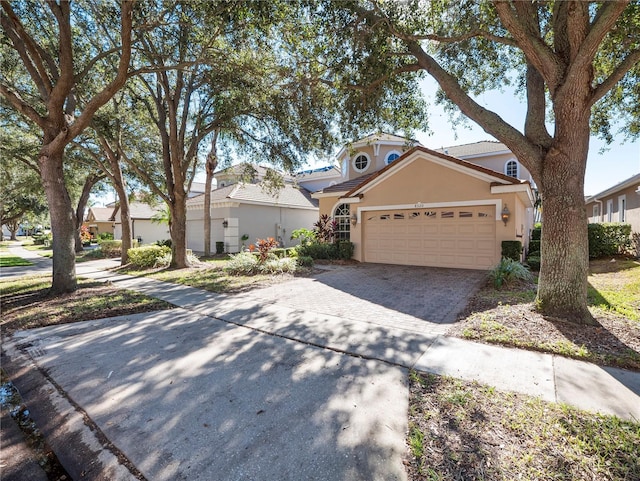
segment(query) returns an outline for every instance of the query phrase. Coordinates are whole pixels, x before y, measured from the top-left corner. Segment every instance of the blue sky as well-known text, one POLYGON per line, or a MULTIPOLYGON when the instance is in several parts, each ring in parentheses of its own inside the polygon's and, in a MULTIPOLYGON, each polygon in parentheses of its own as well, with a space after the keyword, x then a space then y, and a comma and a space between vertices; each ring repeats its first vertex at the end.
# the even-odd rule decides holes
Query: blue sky
MULTIPOLYGON (((640 141, 622 143, 622 138, 617 138, 608 146, 597 138, 591 137, 585 183, 585 194, 590 195, 598 193, 640 172, 640 141), (608 148, 604 153, 599 151, 604 147, 608 148)), ((436 83, 431 78, 423 80, 423 93, 429 104, 429 125, 432 133, 416 133, 415 137, 427 148, 438 148, 475 142, 483 140, 496 140, 470 120, 467 126, 452 127, 447 113, 434 103, 436 83)), ((512 125, 522 131, 526 106, 510 89, 503 92, 489 91, 475 99, 485 107, 495 112, 512 125)))

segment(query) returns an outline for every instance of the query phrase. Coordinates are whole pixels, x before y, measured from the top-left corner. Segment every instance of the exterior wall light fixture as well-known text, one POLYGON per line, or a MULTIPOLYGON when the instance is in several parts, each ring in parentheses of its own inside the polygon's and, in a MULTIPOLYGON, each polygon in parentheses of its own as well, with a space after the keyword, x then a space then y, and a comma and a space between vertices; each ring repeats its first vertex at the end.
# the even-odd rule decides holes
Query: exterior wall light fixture
POLYGON ((223 220, 223 223, 222 221, 223 228, 227 228, 228 226, 228 222, 227 220, 223 220))
POLYGON ((357 223, 357 216, 354 212, 354 214, 352 214, 350 218, 351 224, 353 226, 355 226, 357 223))
POLYGON ((504 223, 505 227, 506 226, 509 220, 511 214, 506 204, 505 205, 501 213, 501 218, 504 223))

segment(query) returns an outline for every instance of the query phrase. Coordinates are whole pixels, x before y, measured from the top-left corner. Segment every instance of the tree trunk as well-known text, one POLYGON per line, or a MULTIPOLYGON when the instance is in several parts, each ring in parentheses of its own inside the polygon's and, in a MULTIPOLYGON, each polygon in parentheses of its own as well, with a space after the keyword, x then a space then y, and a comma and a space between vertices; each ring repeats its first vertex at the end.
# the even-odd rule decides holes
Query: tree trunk
MULTIPOLYGON (((7 226, 10 232, 10 240, 15 241, 17 241, 17 230, 18 232, 20 226, 19 221, 16 220, 11 222, 7 224, 7 226)), ((0 240, 2 240, 1 237, 0 240)))
POLYGON ((92 188, 102 177, 94 174, 89 174, 84 183, 82 192, 78 201, 75 216, 76 220, 75 243, 75 252, 78 253, 84 251, 81 236, 81 229, 84 219, 84 212, 88 202, 92 188))
MULTIPOLYGON (((170 268, 185 268, 190 266, 186 253, 186 195, 176 192, 173 203, 170 207, 171 218, 169 227, 170 229, 172 244, 172 258, 170 268)), ((183 189, 174 189, 176 191, 183 189)))
POLYGON ((48 142, 45 141, 39 157, 40 174, 49 207, 53 240, 52 244, 53 250, 53 280, 50 293, 55 294, 66 293, 75 291, 77 287, 75 264, 75 243, 76 221, 74 211, 68 191, 64 182, 63 167, 63 148, 49 153, 47 148, 48 142))
POLYGON ((569 102, 566 110, 556 110, 556 132, 553 145, 545 156, 539 184, 543 203, 543 222, 541 244, 541 267, 536 301, 539 309, 546 315, 562 318, 578 324, 594 324, 595 322, 587 307, 588 245, 586 208, 584 198, 584 178, 588 151, 589 133, 588 115, 579 115, 579 108, 569 102))
POLYGON ((211 149, 206 159, 206 174, 204 200, 204 256, 211 256, 211 212, 210 208, 211 204, 211 192, 213 175, 217 166, 216 144, 218 132, 214 131, 211 145, 211 149))
POLYGON ((128 263, 128 251, 132 246, 132 224, 128 198, 124 186, 116 187, 119 201, 119 208, 122 232, 121 255, 121 265, 123 266, 128 263))

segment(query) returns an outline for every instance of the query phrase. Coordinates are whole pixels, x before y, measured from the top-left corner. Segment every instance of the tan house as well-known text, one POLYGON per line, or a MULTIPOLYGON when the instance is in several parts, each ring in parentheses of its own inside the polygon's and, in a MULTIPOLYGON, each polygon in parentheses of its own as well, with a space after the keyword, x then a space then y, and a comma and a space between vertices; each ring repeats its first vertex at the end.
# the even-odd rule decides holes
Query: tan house
MULTIPOLYGON (((163 215, 167 208, 163 202, 153 206, 142 202, 130 202, 129 206, 131 219, 132 238, 137 239, 140 244, 152 244, 158 241, 162 241, 170 239, 169 224, 153 220, 163 215)), ((114 224, 114 239, 122 239, 122 224, 120 218, 120 210, 118 205, 113 211, 111 219, 114 224)))
POLYGON ((110 219, 114 210, 114 206, 111 207, 90 207, 84 222, 83 221, 83 226, 87 227, 92 237, 96 238, 99 234, 106 233, 114 234, 114 222, 110 219))
POLYGON ((411 147, 412 141, 387 134, 385 138, 356 143, 349 152, 343 152, 342 167, 343 181, 311 195, 319 200, 320 215, 327 214, 338 222, 338 238, 348 239, 355 244, 354 259, 365 262, 477 269, 489 269, 500 261, 502 240, 520 240, 526 247, 533 221, 534 196, 529 181, 419 146, 411 147))
POLYGON ((622 222, 631 224, 632 232, 640 232, 640 173, 639 173, 622 182, 595 195, 586 198, 587 215, 590 223, 622 222))

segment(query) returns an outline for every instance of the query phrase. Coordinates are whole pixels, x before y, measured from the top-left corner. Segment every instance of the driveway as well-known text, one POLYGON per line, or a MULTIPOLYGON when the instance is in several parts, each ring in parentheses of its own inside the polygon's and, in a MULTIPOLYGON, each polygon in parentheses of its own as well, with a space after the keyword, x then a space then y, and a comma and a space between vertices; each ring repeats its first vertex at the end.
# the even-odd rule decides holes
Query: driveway
MULTIPOLYGON (((84 274, 153 295, 182 307, 178 309, 22 331, 2 347, 9 359, 24 370, 33 362, 55 382, 56 389, 46 381, 33 383, 31 390, 23 387, 21 393, 48 439, 77 431, 59 423, 61 419, 73 419, 74 407, 53 396, 58 393, 80 407, 94 425, 93 433, 81 425, 81 438, 91 463, 76 462, 72 477, 88 476, 94 479, 133 479, 121 466, 101 467, 92 460, 105 458, 108 453, 94 454, 107 438, 114 452, 129 460, 138 474, 152 480, 406 480, 403 461, 406 451, 408 396, 405 366, 413 366, 450 322, 483 277, 481 272, 371 265, 342 266, 325 270, 310 278, 299 278, 239 295, 221 295, 147 279, 108 273, 85 266, 84 274)), ((69 452, 69 441, 61 441, 61 450, 69 452)))

